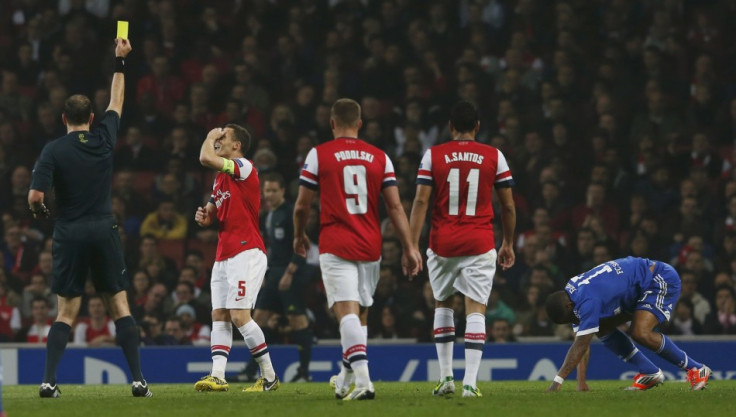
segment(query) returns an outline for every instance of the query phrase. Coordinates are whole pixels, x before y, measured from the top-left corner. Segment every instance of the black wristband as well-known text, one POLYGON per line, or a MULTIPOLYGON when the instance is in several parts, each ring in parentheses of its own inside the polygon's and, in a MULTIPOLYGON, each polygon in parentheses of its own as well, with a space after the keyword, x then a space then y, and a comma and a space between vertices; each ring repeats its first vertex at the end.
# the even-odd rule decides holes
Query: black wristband
POLYGON ((114 72, 124 73, 125 66, 125 62, 123 57, 116 57, 115 60, 115 67, 114 72))

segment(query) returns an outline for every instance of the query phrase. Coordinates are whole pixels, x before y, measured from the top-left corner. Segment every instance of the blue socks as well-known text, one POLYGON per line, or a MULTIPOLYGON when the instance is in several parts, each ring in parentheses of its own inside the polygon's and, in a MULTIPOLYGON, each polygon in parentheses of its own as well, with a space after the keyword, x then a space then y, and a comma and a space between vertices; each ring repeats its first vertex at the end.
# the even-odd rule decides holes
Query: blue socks
POLYGON ((684 370, 688 370, 694 367, 699 369, 703 367, 703 365, 691 358, 689 358, 687 354, 678 347, 666 336, 662 333, 662 343, 660 347, 656 352, 662 358, 684 370))
POLYGON ((655 365, 641 352, 637 349, 629 337, 618 328, 611 333, 605 336, 599 338, 603 344, 625 362, 633 364, 641 374, 653 374, 659 371, 659 368, 655 365))

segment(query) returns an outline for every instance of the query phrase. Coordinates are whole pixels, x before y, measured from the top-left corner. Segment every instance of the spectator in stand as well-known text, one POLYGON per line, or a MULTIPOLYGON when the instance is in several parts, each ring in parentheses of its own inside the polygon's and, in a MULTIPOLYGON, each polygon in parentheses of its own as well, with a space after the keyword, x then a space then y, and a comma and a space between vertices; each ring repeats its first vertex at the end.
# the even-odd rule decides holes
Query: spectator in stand
POLYGON ((156 211, 147 215, 142 223, 140 233, 143 235, 150 235, 158 239, 180 240, 186 237, 188 223, 185 217, 177 211, 174 201, 169 199, 164 199, 159 202, 156 211))
POLYGON ((4 258, 5 272, 18 275, 22 278, 27 277, 36 265, 38 259, 38 255, 32 244, 23 241, 23 232, 20 226, 16 225, 11 225, 5 228, 4 238, 0 249, 4 258))
POLYGON ((607 234, 612 237, 617 235, 619 224, 618 210, 613 206, 606 202, 606 197, 605 188, 602 184, 590 183, 587 188, 585 203, 572 208, 572 226, 576 230, 583 226, 585 221, 591 214, 600 217, 603 223, 603 226, 607 234))
POLYGON ((52 252, 47 250, 43 250, 39 255, 38 261, 38 265, 34 268, 33 273, 36 274, 40 274, 48 280, 50 280, 53 267, 53 261, 52 252))
POLYGON ((128 290, 129 305, 134 306, 140 306, 146 303, 147 297, 151 286, 151 278, 145 270, 139 269, 134 272, 132 278, 132 285, 128 290))
POLYGON ((17 341, 22 342, 41 344, 45 344, 47 341, 47 337, 51 328, 52 320, 49 313, 49 304, 47 298, 39 296, 35 298, 31 301, 31 323, 23 328, 18 334, 17 341))
POLYGON ((187 337, 182 321, 179 317, 172 317, 166 321, 164 330, 165 334, 171 336, 174 340, 176 345, 191 345, 192 341, 187 337))
POLYGON ((693 317, 693 305, 687 298, 680 298, 675 308, 672 319, 664 327, 663 331, 665 334, 682 335, 687 335, 689 336, 702 334, 703 330, 702 325, 693 317))
POLYGON ((491 322, 490 329, 487 333, 489 334, 488 341, 494 343, 502 343, 517 342, 514 336, 511 332, 511 323, 508 319, 501 317, 495 319, 491 322))
POLYGON ((86 344, 93 347, 104 346, 111 346, 115 344, 115 322, 108 317, 102 297, 97 294, 88 298, 87 303, 88 318, 84 318, 78 321, 74 330, 73 343, 80 344, 86 344))
POLYGON ((163 325, 161 320, 157 315, 151 314, 146 314, 141 321, 141 327, 143 331, 143 334, 141 339, 144 345, 176 345, 177 342, 171 335, 163 333, 163 325))
POLYGON ((704 323, 703 328, 705 334, 736 334, 736 296, 732 287, 723 285, 716 288, 715 295, 715 310, 710 313, 706 318, 704 323))
POLYGON ((202 324, 196 320, 196 313, 194 307, 188 304, 183 304, 176 308, 176 316, 179 318, 184 330, 185 335, 191 340, 192 344, 199 345, 210 345, 210 336, 211 330, 210 326, 202 324))
MULTIPOLYGON (((15 334, 21 329, 21 315, 19 310, 17 307, 8 305, 3 303, 4 304, 0 304, 0 342, 9 342, 15 339, 15 334)), ((0 283, 0 297, 4 298, 7 291, 7 288, 4 283, 0 283)))
POLYGON ((135 126, 130 126, 126 131, 124 138, 124 146, 115 152, 114 161, 114 166, 117 168, 130 169, 134 171, 151 171, 158 167, 158 158, 155 150, 144 143, 144 139, 139 128, 135 126))
POLYGON ((49 317, 52 318, 56 317, 57 309, 57 299, 52 293, 48 285, 49 280, 40 274, 32 274, 28 285, 23 290, 20 307, 20 310, 23 318, 30 318, 32 313, 32 301, 39 297, 47 298, 49 310, 49 317))
POLYGON ((144 303, 133 307, 133 314, 136 320, 140 320, 146 315, 154 315, 160 317, 165 315, 173 310, 173 304, 167 296, 167 291, 166 286, 160 283, 157 283, 152 285, 148 292, 144 303))

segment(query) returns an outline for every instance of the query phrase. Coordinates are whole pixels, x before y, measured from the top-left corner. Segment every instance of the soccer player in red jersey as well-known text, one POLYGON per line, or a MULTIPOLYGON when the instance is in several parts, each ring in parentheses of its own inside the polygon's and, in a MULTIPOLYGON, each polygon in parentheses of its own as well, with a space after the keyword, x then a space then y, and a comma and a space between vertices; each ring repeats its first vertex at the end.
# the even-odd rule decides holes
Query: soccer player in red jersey
POLYGON ((410 221, 413 243, 418 245, 431 195, 434 190, 427 266, 435 301, 434 335, 440 367, 440 381, 432 392, 435 396, 455 393, 452 364, 455 333, 451 296, 458 291, 465 296, 466 323, 465 344, 465 375, 463 381, 463 397, 481 397, 476 384, 485 336, 485 314, 487 301, 490 296, 497 260, 504 270, 514 265, 513 243, 516 215, 512 194, 513 179, 504 155, 497 148, 474 141, 480 126, 477 111, 471 103, 462 100, 453 107, 450 121, 451 141, 431 147, 424 155, 418 171, 417 188, 410 221), (497 254, 495 248, 493 226, 492 188, 495 188, 502 207, 503 241, 497 254))
POLYGON ((201 148, 200 161, 203 166, 219 171, 215 179, 211 197, 205 208, 199 207, 195 215, 195 221, 201 226, 209 226, 215 217, 219 220, 218 244, 211 278, 212 313, 211 352, 213 363, 211 374, 203 378, 194 385, 198 391, 228 391, 229 385, 223 378, 232 342, 232 323, 238 328, 253 356, 259 364, 261 376, 252 387, 246 388, 244 392, 271 391, 278 389, 280 384, 272 365, 263 332, 251 316, 267 267, 265 248, 259 229, 260 187, 258 176, 253 164, 243 156, 252 142, 249 132, 239 125, 229 124, 222 128, 216 128, 209 132, 201 148))
POLYGON ((367 332, 366 328, 367 308, 373 304, 373 295, 378 281, 382 242, 378 211, 379 197, 383 195, 389 216, 403 245, 402 267, 405 274, 415 276, 421 269, 421 255, 411 240, 409 225, 401 203, 392 162, 383 151, 358 139, 358 132, 362 125, 360 105, 352 99, 341 98, 332 106, 330 122, 334 139, 312 149, 307 156, 301 173, 299 192, 294 211, 294 251, 305 257, 309 244, 305 229, 310 208, 316 192, 320 188, 321 228, 319 241, 320 265, 329 306, 333 309, 339 322, 343 355, 343 369, 334 381, 336 398, 347 400, 359 400, 374 399, 375 393, 369 375, 366 351, 367 332), (349 392, 353 376, 355 380, 355 390, 349 392))

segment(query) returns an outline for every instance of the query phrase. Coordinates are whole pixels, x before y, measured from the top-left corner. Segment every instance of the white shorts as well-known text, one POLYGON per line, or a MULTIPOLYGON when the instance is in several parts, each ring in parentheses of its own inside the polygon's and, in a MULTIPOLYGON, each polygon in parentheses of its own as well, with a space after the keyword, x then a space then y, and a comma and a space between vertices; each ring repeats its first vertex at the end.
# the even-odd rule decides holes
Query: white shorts
POLYGON ((379 279, 380 261, 350 261, 331 254, 326 253, 319 256, 322 279, 324 284, 328 302, 328 307, 332 307, 335 302, 346 301, 355 301, 365 308, 373 305, 373 296, 379 279))
POLYGON ((490 296, 496 268, 497 253, 495 249, 479 255, 452 257, 446 258, 436 254, 429 248, 427 254, 428 258, 427 263, 430 282, 435 300, 444 301, 452 296, 455 292, 459 292, 477 302, 486 305, 490 296))
POLYGON ((254 248, 242 252, 228 259, 214 263, 211 281, 211 296, 213 309, 253 309, 267 269, 267 257, 260 249, 254 248))

